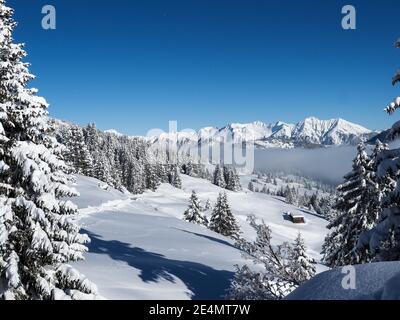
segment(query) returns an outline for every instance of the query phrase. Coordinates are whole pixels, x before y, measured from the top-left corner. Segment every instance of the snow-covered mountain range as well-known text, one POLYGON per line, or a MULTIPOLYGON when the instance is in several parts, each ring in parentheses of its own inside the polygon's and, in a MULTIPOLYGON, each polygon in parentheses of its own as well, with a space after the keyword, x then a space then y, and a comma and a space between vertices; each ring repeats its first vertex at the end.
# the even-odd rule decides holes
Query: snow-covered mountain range
MULTIPOLYGON (((221 128, 215 127, 207 127, 203 128, 198 131, 190 130, 185 130, 178 132, 165 132, 155 136, 147 136, 147 137, 135 136, 131 137, 145 139, 153 144, 165 144, 169 142, 175 143, 176 142, 179 148, 186 147, 196 147, 200 145, 214 144, 231 141, 235 144, 239 144, 245 142, 254 142, 255 146, 259 148, 281 148, 288 149, 298 147, 303 147, 308 148, 326 146, 355 145, 363 141, 371 141, 377 136, 382 133, 370 130, 360 125, 341 119, 321 120, 314 117, 310 117, 295 124, 286 123, 281 121, 271 124, 258 121, 246 124, 236 123, 229 124, 221 128)), ((58 129, 71 125, 70 123, 53 119, 53 121, 58 129)), ((119 136, 125 135, 114 129, 104 131, 107 133, 119 136)))
POLYGON ((179 147, 200 145, 218 143, 226 141, 232 141, 236 144, 246 142, 254 142, 258 148, 282 148, 328 146, 350 145, 354 145, 362 141, 366 141, 378 133, 361 126, 342 119, 322 120, 311 117, 295 124, 290 124, 282 122, 278 122, 273 124, 267 124, 259 121, 246 124, 233 123, 222 128, 212 127, 203 128, 197 132, 191 131, 185 131, 174 133, 164 133, 156 137, 151 137, 150 140, 154 143, 165 143, 171 141, 177 141, 179 147))

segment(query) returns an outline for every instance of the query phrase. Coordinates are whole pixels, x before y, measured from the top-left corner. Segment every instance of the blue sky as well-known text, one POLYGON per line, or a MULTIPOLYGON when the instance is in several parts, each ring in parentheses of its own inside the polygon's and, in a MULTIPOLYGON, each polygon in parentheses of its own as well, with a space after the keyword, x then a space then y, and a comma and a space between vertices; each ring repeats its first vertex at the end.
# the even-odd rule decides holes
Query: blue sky
POLYGON ((294 123, 310 115, 325 119, 341 117, 374 129, 382 129, 390 126, 398 116, 389 117, 381 111, 393 98, 400 94, 400 88, 393 88, 389 80, 400 65, 400 51, 394 49, 393 44, 400 35, 398 20, 400 5, 398 0, 369 1, 305 0, 112 0, 8 0, 7 4, 16 10, 15 19, 20 23, 15 33, 16 40, 27 44, 28 59, 37 78, 32 84, 51 104, 50 112, 52 116, 82 124, 94 122, 102 129, 114 128, 126 134, 144 134, 151 128, 167 129, 169 120, 177 120, 180 129, 224 125, 231 122, 246 122, 258 120, 268 122, 280 120, 294 123), (57 10, 57 30, 49 31, 41 29, 41 7, 46 4, 53 4, 57 10), (348 3, 357 8, 357 30, 342 30, 341 25, 341 8, 348 3))

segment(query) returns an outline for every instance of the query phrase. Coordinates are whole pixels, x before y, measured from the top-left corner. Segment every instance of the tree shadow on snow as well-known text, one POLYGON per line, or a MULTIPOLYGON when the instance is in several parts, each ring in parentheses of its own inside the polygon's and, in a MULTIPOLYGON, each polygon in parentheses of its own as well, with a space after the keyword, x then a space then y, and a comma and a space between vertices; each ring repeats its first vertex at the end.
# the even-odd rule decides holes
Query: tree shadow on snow
POLYGON ((114 240, 104 240, 98 235, 92 233, 86 230, 81 230, 91 238, 91 242, 88 246, 89 252, 99 254, 106 254, 114 260, 126 262, 130 266, 141 271, 140 278, 145 282, 156 282, 163 279, 174 283, 173 275, 181 280, 193 294, 191 299, 198 300, 216 300, 223 299, 227 289, 234 274, 233 272, 216 270, 206 265, 188 261, 182 261, 169 259, 160 254, 149 252, 141 248, 133 247, 129 244, 114 240))
POLYGON ((209 236, 202 234, 190 231, 184 230, 185 229, 173 228, 179 231, 194 235, 199 237, 207 239, 211 241, 217 242, 217 243, 231 247, 237 249, 236 247, 227 241, 210 236, 209 236))

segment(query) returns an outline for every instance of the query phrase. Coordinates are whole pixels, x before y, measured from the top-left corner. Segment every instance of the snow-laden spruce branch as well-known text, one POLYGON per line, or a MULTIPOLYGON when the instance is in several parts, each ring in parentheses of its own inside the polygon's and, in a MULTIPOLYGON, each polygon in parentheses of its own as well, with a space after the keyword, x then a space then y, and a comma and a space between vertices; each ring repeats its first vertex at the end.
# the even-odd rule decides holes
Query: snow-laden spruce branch
POLYGON ((244 257, 251 260, 255 263, 263 266, 263 271, 259 272, 253 271, 247 266, 241 267, 237 266, 237 271, 231 285, 228 296, 229 299, 238 300, 278 300, 283 298, 315 275, 315 261, 307 255, 304 241, 300 233, 293 244, 286 243, 276 246, 271 245, 271 231, 264 221, 257 223, 255 216, 249 216, 248 221, 250 225, 256 232, 257 236, 255 242, 250 242, 242 238, 237 241, 238 248, 242 250, 244 257))

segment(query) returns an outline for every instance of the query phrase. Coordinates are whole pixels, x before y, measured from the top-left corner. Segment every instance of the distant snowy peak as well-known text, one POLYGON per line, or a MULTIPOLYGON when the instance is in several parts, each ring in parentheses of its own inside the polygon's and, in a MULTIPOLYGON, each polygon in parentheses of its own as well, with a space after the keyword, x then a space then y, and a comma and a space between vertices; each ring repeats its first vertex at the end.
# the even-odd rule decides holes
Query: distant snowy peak
POLYGON ((322 120, 312 117, 311 117, 297 124, 294 129, 292 135, 292 139, 298 142, 327 145, 333 145, 354 144, 366 140, 366 138, 374 132, 361 126, 342 119, 322 120))
POLYGON ((228 142, 238 143, 247 142, 254 142, 259 148, 292 148, 298 146, 308 147, 312 146, 353 145, 371 138, 375 133, 361 126, 342 119, 320 120, 314 117, 310 117, 296 124, 290 124, 280 121, 273 124, 268 124, 258 121, 244 124, 238 123, 232 123, 220 129, 213 127, 204 128, 198 131, 171 133, 164 133, 159 136, 152 139, 153 142, 164 143, 170 141, 176 141, 179 146, 190 146, 228 142))
POLYGON ((266 138, 272 134, 272 126, 261 122, 255 122, 247 124, 242 124, 236 123, 230 124, 224 127, 217 132, 216 132, 214 136, 209 137, 209 141, 203 141, 201 142, 226 141, 232 140, 237 143, 241 142, 262 140, 266 138))
POLYGON ((114 129, 111 129, 103 131, 106 133, 112 134, 118 136, 123 136, 123 134, 114 129))

